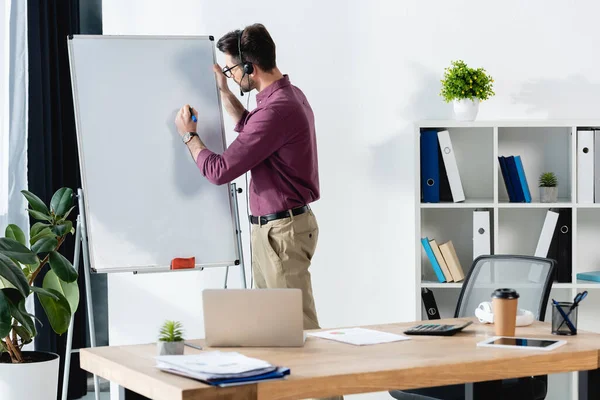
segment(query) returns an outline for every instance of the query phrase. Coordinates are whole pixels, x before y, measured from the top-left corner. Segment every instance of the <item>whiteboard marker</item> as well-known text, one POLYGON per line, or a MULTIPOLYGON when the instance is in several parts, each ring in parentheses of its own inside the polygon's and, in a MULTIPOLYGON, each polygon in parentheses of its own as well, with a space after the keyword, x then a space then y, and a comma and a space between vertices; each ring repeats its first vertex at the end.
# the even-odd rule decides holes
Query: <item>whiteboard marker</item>
POLYGON ((197 121, 197 119, 195 115, 193 113, 192 108, 190 105, 189 109, 191 116, 192 121, 196 123, 197 121))

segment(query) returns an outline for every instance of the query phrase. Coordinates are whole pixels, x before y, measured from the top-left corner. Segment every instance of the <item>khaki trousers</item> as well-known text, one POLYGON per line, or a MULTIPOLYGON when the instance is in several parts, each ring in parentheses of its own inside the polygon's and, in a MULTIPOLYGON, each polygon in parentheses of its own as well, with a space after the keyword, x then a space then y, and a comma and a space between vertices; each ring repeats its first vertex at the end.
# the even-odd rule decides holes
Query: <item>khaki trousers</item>
MULTIPOLYGON (((311 276, 309 269, 318 241, 319 230, 316 218, 311 209, 302 214, 282 219, 271 221, 263 225, 252 225, 252 268, 255 286, 257 288, 301 288, 303 301, 304 329, 320 329, 316 312, 312 289, 311 276)), ((342 396, 337 396, 320 400, 342 400, 342 396)))
POLYGON ((262 225, 252 225, 252 270, 256 288, 297 288, 302 291, 304 324, 304 329, 320 329, 319 325, 312 290, 311 276, 309 269, 317 245, 319 230, 317 222, 311 209, 302 214, 272 221, 262 225))

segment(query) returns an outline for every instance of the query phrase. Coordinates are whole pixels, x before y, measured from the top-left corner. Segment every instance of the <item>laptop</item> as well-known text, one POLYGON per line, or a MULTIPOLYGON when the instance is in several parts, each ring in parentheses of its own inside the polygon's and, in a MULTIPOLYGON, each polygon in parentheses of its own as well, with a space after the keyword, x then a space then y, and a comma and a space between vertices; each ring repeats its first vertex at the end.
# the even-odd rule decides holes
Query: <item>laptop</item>
POLYGON ((299 347, 303 346, 305 338, 303 327, 302 293, 300 289, 205 289, 202 294, 205 330, 205 344, 210 347, 299 347))

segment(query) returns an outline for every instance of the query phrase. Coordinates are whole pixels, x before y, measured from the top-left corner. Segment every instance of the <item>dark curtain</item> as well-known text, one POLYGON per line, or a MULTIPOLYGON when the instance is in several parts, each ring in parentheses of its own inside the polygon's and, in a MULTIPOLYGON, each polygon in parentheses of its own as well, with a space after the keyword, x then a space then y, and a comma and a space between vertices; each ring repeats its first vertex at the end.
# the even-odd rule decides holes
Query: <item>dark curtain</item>
MULTIPOLYGON (((68 36, 79 33, 79 0, 28 0, 29 97, 28 136, 28 188, 48 204, 54 192, 62 187, 72 188, 75 193, 80 186, 79 166, 67 44, 68 36)), ((59 336, 53 332, 41 306, 36 298, 35 311, 42 323, 36 322, 38 331, 35 344, 37 350, 58 353, 61 358, 59 378, 59 400, 61 396, 67 334, 59 336)), ((73 349, 86 347, 86 314, 85 289, 83 275, 83 263, 80 258, 79 267, 80 302, 74 321, 73 349)), ((69 382, 69 398, 80 398, 87 393, 86 372, 79 368, 79 356, 75 352, 71 357, 71 364, 69 382)), ((74 235, 70 235, 61 248, 61 253, 67 258, 73 261, 74 249, 74 235)), ((35 284, 41 286, 45 273, 37 277, 35 284)), ((75 226, 76 211, 70 214, 75 226)))

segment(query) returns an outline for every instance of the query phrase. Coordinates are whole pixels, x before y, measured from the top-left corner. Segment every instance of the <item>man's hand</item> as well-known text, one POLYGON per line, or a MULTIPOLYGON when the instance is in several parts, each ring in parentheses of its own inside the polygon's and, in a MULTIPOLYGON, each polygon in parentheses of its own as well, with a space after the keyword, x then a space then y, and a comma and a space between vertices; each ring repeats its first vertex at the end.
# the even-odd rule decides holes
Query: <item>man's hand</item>
POLYGON ((190 108, 194 116, 198 117, 198 112, 186 104, 186 105, 181 108, 177 114, 175 122, 178 132, 182 136, 188 132, 197 132, 197 123, 192 121, 191 117, 190 108))
POLYGON ((226 92, 224 93, 230 92, 230 90, 227 83, 227 77, 223 74, 222 69, 219 64, 214 64, 213 67, 213 71, 214 71, 218 87, 220 92, 226 92))

